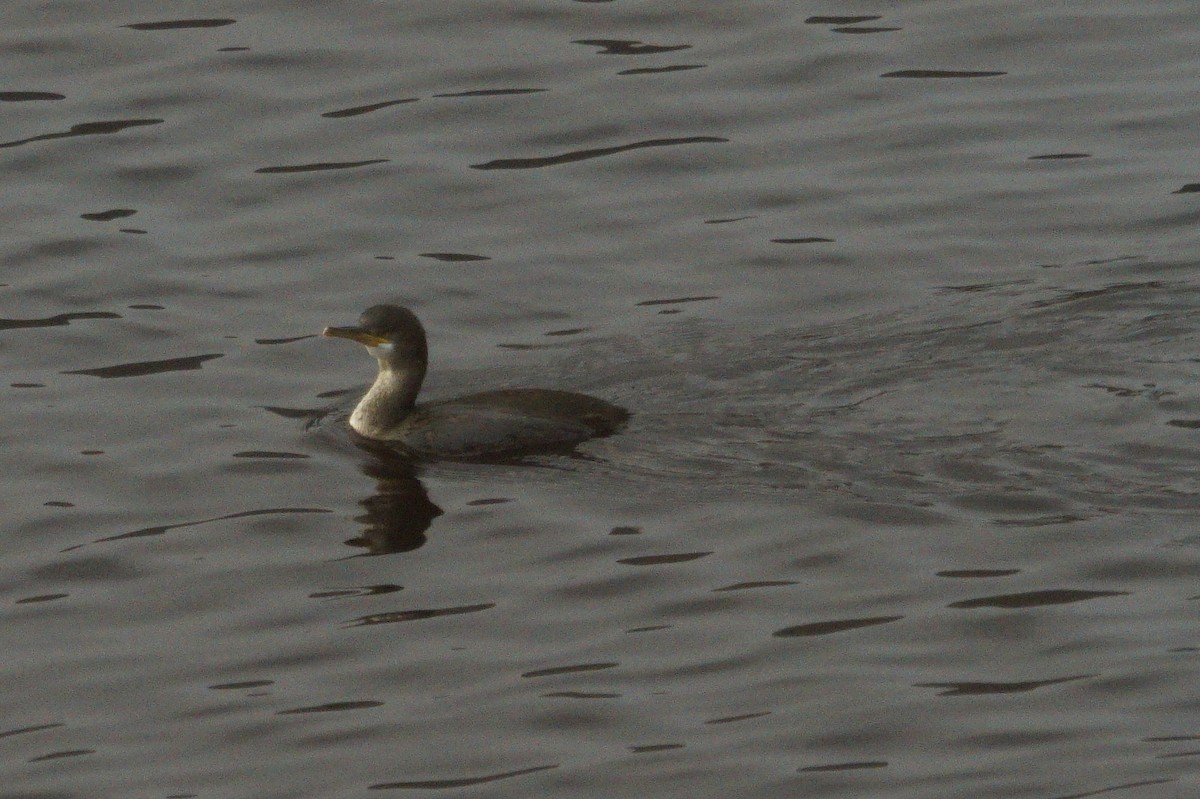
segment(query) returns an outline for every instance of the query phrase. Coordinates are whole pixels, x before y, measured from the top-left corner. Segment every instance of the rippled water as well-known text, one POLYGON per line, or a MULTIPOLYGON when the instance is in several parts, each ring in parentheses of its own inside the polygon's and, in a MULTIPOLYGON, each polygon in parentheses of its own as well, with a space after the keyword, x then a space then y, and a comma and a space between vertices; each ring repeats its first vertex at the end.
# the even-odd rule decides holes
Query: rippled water
POLYGON ((3 639, 0 797, 700 796, 1171 798, 1196 794, 1200 462, 1198 180, 1193 117, 1200 24, 1186 2, 810 4, 562 2, 285 4, 162 11, 160 4, 15 4, 0 35, 0 158, 5 236, 0 237, 0 355, 5 365, 3 639), (343 416, 374 367, 360 351, 314 334, 381 300, 409 303, 426 321, 433 348, 427 395, 534 384, 587 391, 633 411, 625 431, 563 455, 492 465, 382 463, 348 441, 343 416))

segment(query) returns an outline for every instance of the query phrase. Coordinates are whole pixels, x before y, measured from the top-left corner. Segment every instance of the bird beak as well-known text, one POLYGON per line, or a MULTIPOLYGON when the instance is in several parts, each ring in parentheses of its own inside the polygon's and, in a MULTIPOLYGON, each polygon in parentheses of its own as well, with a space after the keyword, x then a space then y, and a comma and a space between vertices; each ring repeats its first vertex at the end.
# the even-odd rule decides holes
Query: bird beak
POLYGON ((361 328, 352 326, 340 327, 329 326, 322 331, 322 336, 348 339, 369 347, 374 347, 386 343, 388 339, 369 332, 361 328))

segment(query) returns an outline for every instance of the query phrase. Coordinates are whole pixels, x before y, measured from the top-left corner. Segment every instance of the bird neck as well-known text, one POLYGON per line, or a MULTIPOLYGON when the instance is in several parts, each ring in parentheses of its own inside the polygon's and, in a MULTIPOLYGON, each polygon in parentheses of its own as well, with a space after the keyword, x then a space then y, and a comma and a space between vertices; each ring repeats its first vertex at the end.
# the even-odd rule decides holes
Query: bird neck
POLYGON ((361 435, 373 438, 381 438, 404 419, 413 409, 425 375, 426 364, 423 360, 401 363, 380 359, 378 374, 372 386, 353 411, 350 420, 351 427, 361 435))

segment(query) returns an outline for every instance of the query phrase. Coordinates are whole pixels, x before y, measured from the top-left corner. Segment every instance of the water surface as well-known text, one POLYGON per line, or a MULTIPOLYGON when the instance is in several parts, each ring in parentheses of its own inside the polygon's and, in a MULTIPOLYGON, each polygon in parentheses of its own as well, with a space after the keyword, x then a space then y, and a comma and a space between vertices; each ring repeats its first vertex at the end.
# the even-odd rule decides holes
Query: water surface
POLYGON ((264 5, 163 11, 161 5, 18 4, 0 35, 0 157, 7 234, 0 241, 0 356, 5 366, 3 632, 4 797, 750 796, 1172 799, 1196 793, 1199 428, 1195 55, 1200 26, 1185 2, 1021 4, 929 0, 900 6, 563 2, 264 5), (364 353, 315 335, 379 301, 408 303, 426 320, 433 352, 427 396, 529 384, 586 391, 631 409, 629 427, 576 453, 497 465, 380 463, 350 443, 339 421, 373 370, 364 353))

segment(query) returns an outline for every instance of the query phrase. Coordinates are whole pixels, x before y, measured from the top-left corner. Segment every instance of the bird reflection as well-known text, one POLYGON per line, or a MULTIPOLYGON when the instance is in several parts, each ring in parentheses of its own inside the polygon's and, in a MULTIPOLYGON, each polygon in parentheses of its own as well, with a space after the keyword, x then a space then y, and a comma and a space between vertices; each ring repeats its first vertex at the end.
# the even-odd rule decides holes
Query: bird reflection
POLYGON ((418 478, 414 464, 373 452, 372 458, 361 466, 363 473, 376 480, 375 492, 358 503, 366 511, 354 519, 362 525, 362 534, 346 541, 348 545, 367 549, 365 554, 378 555, 412 551, 427 543, 426 532, 435 518, 443 514, 443 510, 431 501, 423 485, 418 478))
MULTIPOLYGON (((432 502, 419 476, 420 465, 392 449, 384 442, 377 442, 352 434, 350 439, 365 456, 359 467, 363 474, 375 480, 375 492, 358 502, 365 511, 354 520, 362 525, 362 534, 346 540, 347 545, 366 549, 361 555, 378 555, 408 552, 423 546, 427 542, 426 532, 437 517, 443 515, 443 509, 432 502)), ((543 469, 569 469, 565 466, 516 457, 507 459, 496 458, 485 462, 543 469)), ((592 460, 588 456, 567 450, 559 456, 573 460, 592 460)))

